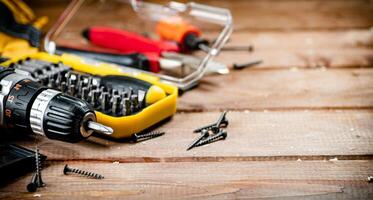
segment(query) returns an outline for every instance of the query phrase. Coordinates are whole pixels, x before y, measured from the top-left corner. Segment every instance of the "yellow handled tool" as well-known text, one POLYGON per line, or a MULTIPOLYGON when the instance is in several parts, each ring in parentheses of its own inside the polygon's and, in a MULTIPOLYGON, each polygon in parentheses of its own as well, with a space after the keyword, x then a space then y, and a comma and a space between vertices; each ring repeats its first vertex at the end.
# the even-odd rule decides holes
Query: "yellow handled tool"
POLYGON ((13 67, 20 72, 29 75, 42 84, 89 102, 94 109, 97 117, 97 122, 113 128, 114 132, 110 137, 117 138, 124 138, 130 136, 154 125, 167 118, 171 117, 176 111, 176 105, 178 93, 177 87, 161 82, 158 77, 140 73, 134 74, 130 74, 123 72, 118 66, 101 63, 87 63, 79 57, 71 55, 64 55, 60 56, 43 53, 37 53, 32 55, 11 59, 0 65, 13 67))

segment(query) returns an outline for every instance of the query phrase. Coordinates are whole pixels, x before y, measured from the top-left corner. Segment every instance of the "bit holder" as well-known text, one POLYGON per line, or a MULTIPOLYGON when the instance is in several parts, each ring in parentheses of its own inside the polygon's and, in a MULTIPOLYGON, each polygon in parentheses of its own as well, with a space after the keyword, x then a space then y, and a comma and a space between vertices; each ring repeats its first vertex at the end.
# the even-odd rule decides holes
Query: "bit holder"
POLYGON ((21 60, 10 65, 17 70, 29 75, 42 85, 55 89, 81 99, 91 104, 95 110, 109 115, 118 117, 131 115, 141 111, 142 109, 146 107, 145 100, 146 91, 139 89, 135 91, 130 87, 117 87, 114 89, 112 85, 108 84, 107 80, 104 84, 101 80, 101 77, 79 72, 73 71, 70 67, 65 65, 60 62, 56 63, 43 61, 41 60, 26 58, 25 60, 21 60))

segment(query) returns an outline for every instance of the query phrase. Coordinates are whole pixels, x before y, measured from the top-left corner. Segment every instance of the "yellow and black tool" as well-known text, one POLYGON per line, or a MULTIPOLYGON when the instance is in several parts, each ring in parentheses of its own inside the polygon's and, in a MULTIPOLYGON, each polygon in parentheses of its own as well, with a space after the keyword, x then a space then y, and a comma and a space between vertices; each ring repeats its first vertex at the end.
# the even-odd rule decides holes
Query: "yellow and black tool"
POLYGON ((41 28, 45 26, 48 21, 48 17, 41 17, 37 18, 34 14, 30 7, 27 6, 23 1, 19 0, 0 0, 0 57, 12 58, 37 52, 40 44, 40 38, 42 33, 41 28))
POLYGON ((18 73, 22 73, 30 76, 43 85, 60 91, 81 99, 91 104, 95 111, 97 122, 110 127, 115 131, 109 136, 115 138, 125 138, 148 128, 173 115, 176 111, 176 105, 178 93, 177 87, 161 82, 158 77, 140 73, 132 74, 124 72, 118 66, 102 63, 88 63, 77 56, 65 54, 61 56, 46 54, 48 53, 38 53, 30 55, 11 59, 1 64, 3 66, 13 67, 18 73))

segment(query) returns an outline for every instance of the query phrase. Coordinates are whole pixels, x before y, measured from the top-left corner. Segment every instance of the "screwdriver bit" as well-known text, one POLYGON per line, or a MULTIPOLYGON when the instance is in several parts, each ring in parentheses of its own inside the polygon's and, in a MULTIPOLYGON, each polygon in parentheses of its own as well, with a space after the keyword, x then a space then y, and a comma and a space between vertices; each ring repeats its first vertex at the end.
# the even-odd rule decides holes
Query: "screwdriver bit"
POLYGON ((115 95, 113 96, 112 109, 112 114, 115 115, 119 115, 120 113, 120 105, 121 99, 120 95, 115 95))
POLYGON ((132 94, 131 97, 130 102, 131 100, 131 109, 130 107, 131 113, 133 113, 137 112, 138 108, 138 95, 136 94, 132 94))

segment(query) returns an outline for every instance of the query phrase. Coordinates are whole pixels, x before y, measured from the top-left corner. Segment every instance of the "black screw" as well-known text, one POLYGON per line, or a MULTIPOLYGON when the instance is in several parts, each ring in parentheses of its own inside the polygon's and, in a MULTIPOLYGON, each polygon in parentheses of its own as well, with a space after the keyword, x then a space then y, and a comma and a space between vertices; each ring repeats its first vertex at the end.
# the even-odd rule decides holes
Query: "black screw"
POLYGON ((37 146, 35 152, 35 156, 36 172, 37 176, 36 177, 37 182, 36 182, 38 187, 44 187, 46 184, 42 181, 41 172, 41 163, 42 165, 39 155, 39 150, 37 146))
POLYGON ((34 173, 32 177, 31 181, 27 186, 27 190, 30 192, 35 192, 37 190, 38 184, 37 182, 38 178, 38 174, 36 173, 34 173))
POLYGON ((229 46, 223 47, 222 46, 221 51, 246 51, 250 52, 254 51, 254 47, 253 45, 250 45, 246 46, 229 46))
POLYGON ((227 133, 226 131, 222 131, 205 139, 200 141, 200 142, 195 145, 195 147, 201 146, 204 145, 217 141, 221 139, 225 139, 227 137, 227 133))
POLYGON ((247 63, 243 63, 239 64, 235 63, 233 65, 233 69, 240 70, 242 69, 251 67, 262 63, 264 61, 260 60, 256 60, 256 61, 249 62, 247 63))
POLYGON ((66 176, 69 173, 73 173, 78 174, 89 177, 97 179, 104 179, 104 176, 91 172, 86 171, 78 169, 73 168, 69 168, 67 164, 66 164, 63 170, 63 172, 66 176))
POLYGON ((204 129, 201 131, 201 135, 188 146, 187 151, 195 147, 195 145, 201 141, 201 140, 205 138, 209 135, 208 130, 204 129))
POLYGON ((131 139, 134 142, 138 142, 140 140, 145 140, 150 139, 161 136, 165 134, 165 132, 157 131, 151 131, 153 132, 145 133, 138 133, 132 134, 131 139))
POLYGON ((193 132, 196 133, 201 132, 201 131, 206 129, 207 130, 211 130, 215 133, 217 133, 219 132, 221 127, 225 127, 228 126, 229 123, 227 119, 226 118, 227 111, 224 111, 220 116, 217 122, 214 123, 209 125, 204 126, 200 128, 194 130, 193 132))
POLYGON ((372 183, 373 181, 373 176, 368 176, 367 181, 367 182, 372 183))

